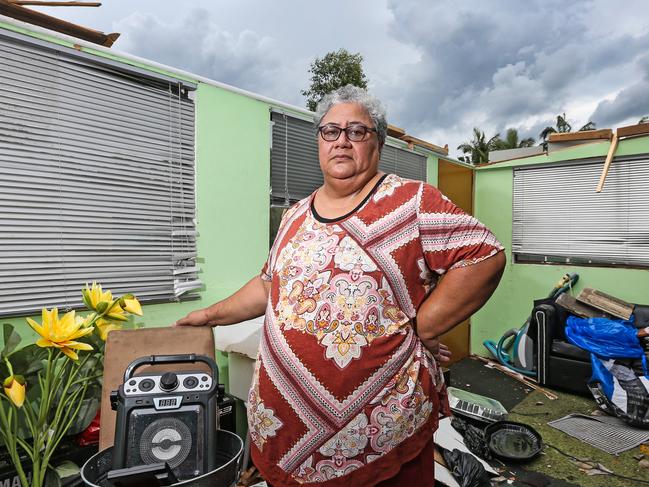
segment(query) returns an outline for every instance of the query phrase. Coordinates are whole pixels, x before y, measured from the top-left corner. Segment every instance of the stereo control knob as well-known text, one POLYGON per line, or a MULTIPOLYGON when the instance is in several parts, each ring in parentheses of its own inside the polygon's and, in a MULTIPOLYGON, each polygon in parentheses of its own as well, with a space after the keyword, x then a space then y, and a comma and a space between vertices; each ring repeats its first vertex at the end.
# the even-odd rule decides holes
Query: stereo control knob
POLYGON ((178 378, 176 374, 172 372, 167 372, 161 376, 160 383, 160 388, 165 391, 171 391, 178 387, 178 378))

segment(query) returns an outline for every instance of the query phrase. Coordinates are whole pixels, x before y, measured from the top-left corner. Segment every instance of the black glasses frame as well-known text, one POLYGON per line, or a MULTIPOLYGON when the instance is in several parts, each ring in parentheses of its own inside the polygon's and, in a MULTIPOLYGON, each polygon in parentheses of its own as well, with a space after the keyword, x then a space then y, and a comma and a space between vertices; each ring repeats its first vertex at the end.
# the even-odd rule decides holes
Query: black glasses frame
POLYGON ((323 140, 330 142, 338 140, 342 132, 344 132, 346 137, 349 141, 356 142, 361 142, 367 139, 367 134, 371 132, 377 133, 377 128, 368 127, 363 124, 357 123, 355 124, 351 124, 344 128, 332 124, 328 124, 318 127, 318 131, 323 140), (362 138, 357 140, 350 138, 350 129, 357 129, 362 127, 365 131, 362 138), (325 138, 324 133, 323 134, 324 129, 336 129, 338 132, 335 138, 329 139, 325 138))

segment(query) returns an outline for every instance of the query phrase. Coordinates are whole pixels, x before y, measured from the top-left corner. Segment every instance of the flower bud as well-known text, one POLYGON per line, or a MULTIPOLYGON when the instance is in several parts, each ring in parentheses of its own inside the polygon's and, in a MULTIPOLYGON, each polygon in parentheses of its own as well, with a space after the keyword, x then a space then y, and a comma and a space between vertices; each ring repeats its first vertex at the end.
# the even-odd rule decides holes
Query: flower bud
POLYGON ((122 308, 129 313, 137 315, 142 317, 143 313, 139 301, 134 296, 131 298, 123 298, 124 304, 122 308))
POLYGON ((3 383, 4 392, 12 403, 19 408, 23 405, 25 398, 25 391, 26 387, 24 378, 19 375, 12 375, 6 379, 3 383))

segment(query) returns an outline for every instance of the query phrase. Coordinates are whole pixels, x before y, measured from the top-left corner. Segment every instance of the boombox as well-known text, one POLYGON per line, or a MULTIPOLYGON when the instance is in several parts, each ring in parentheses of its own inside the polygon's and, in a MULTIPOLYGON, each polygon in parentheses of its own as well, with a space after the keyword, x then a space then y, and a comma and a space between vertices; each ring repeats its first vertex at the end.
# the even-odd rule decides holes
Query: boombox
POLYGON ((216 431, 218 427, 217 402, 218 370, 213 358, 192 354, 188 355, 165 355, 142 357, 130 363, 124 374, 124 382, 117 391, 111 391, 111 405, 117 412, 113 460, 113 470, 118 471, 162 464, 170 473, 171 477, 181 481, 201 475, 216 468, 216 431), (181 366, 178 371, 154 374, 134 375, 136 369, 144 365, 181 364, 203 362, 209 366, 210 373, 199 371, 183 371, 181 366))

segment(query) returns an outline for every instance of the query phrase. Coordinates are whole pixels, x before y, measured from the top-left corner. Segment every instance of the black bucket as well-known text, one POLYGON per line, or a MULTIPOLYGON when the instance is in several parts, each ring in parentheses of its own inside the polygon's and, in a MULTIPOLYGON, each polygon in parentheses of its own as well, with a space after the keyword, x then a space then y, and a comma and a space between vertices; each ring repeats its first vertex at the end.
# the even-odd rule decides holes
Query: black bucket
MULTIPOLYGON (((173 484, 173 486, 192 487, 232 487, 238 479, 240 471, 240 462, 243 449, 243 442, 236 434, 223 430, 217 430, 217 468, 198 477, 173 484)), ((107 474, 112 468, 113 447, 110 447, 91 457, 83 466, 81 470, 81 475, 86 485, 94 487, 105 487, 109 485, 106 481, 107 474)))

